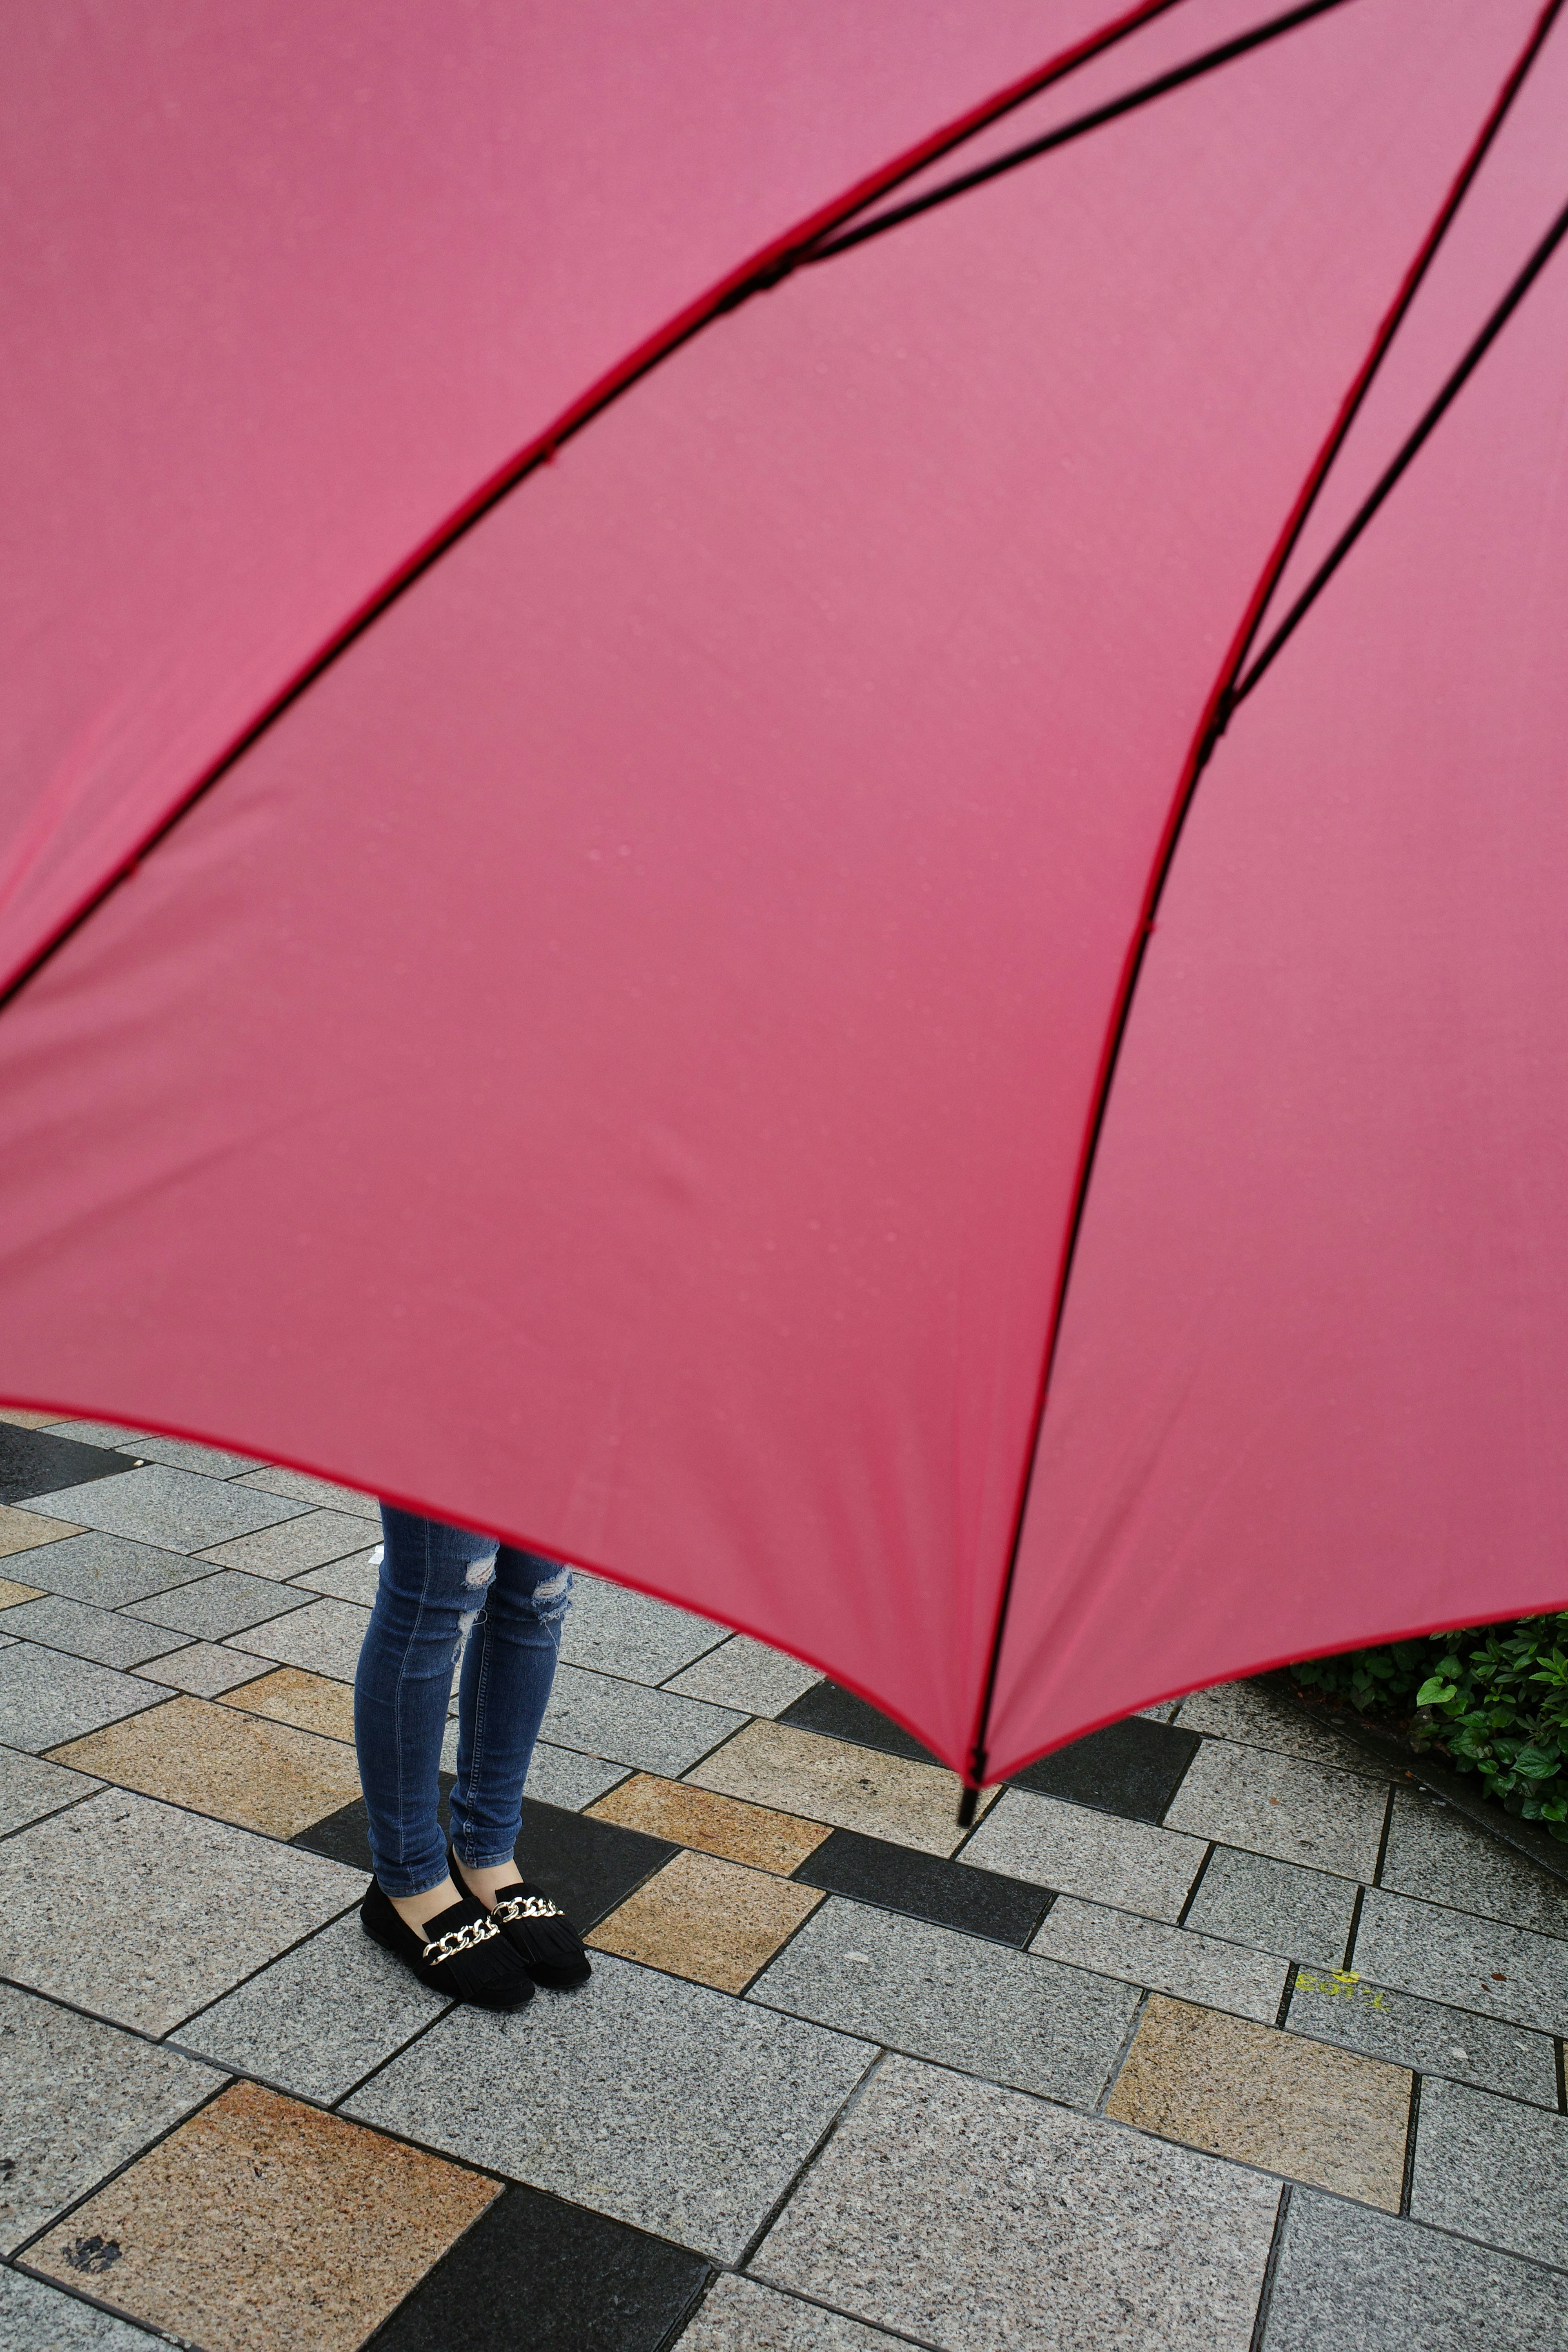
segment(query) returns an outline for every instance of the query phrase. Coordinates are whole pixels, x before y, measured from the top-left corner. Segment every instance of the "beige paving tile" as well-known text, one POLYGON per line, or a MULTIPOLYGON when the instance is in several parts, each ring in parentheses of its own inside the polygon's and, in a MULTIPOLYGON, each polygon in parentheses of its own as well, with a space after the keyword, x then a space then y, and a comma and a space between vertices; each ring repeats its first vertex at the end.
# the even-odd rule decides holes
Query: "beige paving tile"
POLYGON ((42 1597, 38 1589, 5 1579, 0 1579, 0 1612, 26 1601, 42 1597))
POLYGON ((1104 2112, 1145 2130, 1396 2212, 1400 2204, 1412 2079, 1408 2070, 1289 2035, 1274 2029, 1158 1995, 1152 1998, 1104 2112))
MULTIPOLYGON (((755 1720, 685 1775, 688 1782, 766 1807, 946 1856, 952 1854, 964 1833, 955 1824, 959 1779, 938 1767, 908 1760, 769 1720, 755 1720)), ((986 1790, 982 1799, 983 1812, 994 1801, 996 1790, 986 1790)))
POLYGON ((122 1787, 284 1840, 353 1801, 361 1793, 353 1752, 286 1724, 265 1721, 204 1699, 183 1694, 146 1716, 138 1716, 53 1750, 55 1759, 122 1787))
POLYGON ((84 1531, 79 1528, 14 1506, 0 1506, 0 1557, 15 1555, 84 1531))
POLYGON ((29 2252, 31 2267, 152 2326, 223 2352, 353 2352, 500 2192, 500 2183, 252 2084, 232 2086, 87 2203, 29 2252))
POLYGON ((232 1692, 225 1701, 226 1705, 352 1745, 353 1740, 353 1706, 352 1687, 296 1667, 279 1667, 232 1692))
POLYGON ((595 1816, 786 1878, 832 1832, 826 1825, 648 1774, 638 1774, 585 1809, 595 1816))
POLYGON ((705 1853, 680 1853, 647 1882, 585 1939, 590 1946, 725 1991, 739 1992, 824 1898, 823 1894, 705 1853))
POLYGON ((50 1410, 43 1412, 16 1408, 0 1409, 0 1422, 27 1429, 47 1429, 59 1424, 59 1415, 50 1410))

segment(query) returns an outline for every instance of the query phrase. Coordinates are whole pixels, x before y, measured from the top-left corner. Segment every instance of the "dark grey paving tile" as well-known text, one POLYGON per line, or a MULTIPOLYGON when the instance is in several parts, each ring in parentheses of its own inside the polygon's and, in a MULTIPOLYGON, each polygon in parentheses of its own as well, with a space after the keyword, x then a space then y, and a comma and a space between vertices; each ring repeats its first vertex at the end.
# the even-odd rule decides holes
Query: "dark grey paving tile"
POLYGON ((693 2305, 710 2274, 707 2262, 677 2245, 532 2189, 513 2185, 489 2208, 370 2342, 374 2352, 515 2352, 525 2324, 528 2352, 659 2352, 693 2305))
POLYGON ((921 1917, 935 1925, 1021 1947, 1026 1946, 1043 1917, 1048 1895, 1043 1887, 848 1831, 836 1829, 793 1874, 798 1881, 859 1902, 921 1917))
POLYGON ((1285 1959, 1117 1909, 1064 1896, 1055 1903, 1029 1948, 1070 1967, 1091 1971, 1272 2025, 1277 2015, 1289 1968, 1285 1959))
POLYGON ((1165 1814, 1166 1825, 1227 1844, 1370 1884, 1373 1874, 1387 1806, 1384 1786, 1350 1773, 1327 1769, 1279 1753, 1206 1738, 1165 1814))
POLYGON ((668 1681, 666 1686, 674 1692, 753 1715, 774 1718, 820 1678, 816 1672, 786 1654, 744 1635, 734 1635, 668 1681))
POLYGON ((119 1610, 211 1574, 208 1565, 181 1553, 91 1530, 28 1550, 26 1555, 27 1580, 37 1588, 106 1610, 119 1610))
POLYGON ((720 2274, 691 2323, 679 2340, 680 2352, 897 2352, 898 2346, 909 2339, 897 2338, 735 2273, 720 2274))
POLYGON ((273 1614, 230 1637, 233 1647, 352 1684, 369 1619, 369 1611, 335 1598, 309 1599, 301 1608, 300 1588, 277 1586, 272 1589, 289 1614, 273 1614))
POLYGON ((865 2043, 610 1956, 597 1956, 592 1985, 572 2000, 541 2000, 510 2018, 472 2011, 449 2013, 350 2100, 342 2112, 556 2194, 722 2262, 734 2263, 787 2188, 876 2053, 865 2043))
POLYGON ((1321 1969, 1338 1969, 1343 1963, 1355 1902, 1355 1885, 1342 1877, 1220 1845, 1212 1855, 1184 1924, 1194 1929, 1257 1947, 1321 1969))
POLYGON ((214 2069, 12 1986, 0 1984, 0 2113, 5 2116, 0 2170, 0 2252, 12 2252, 118 2165, 124 2163, 221 2085, 225 2076, 214 2069))
POLYGON ((1568 2277, 1392 2217, 1303 2189, 1295 2189, 1285 2222, 1261 2352, 1540 2352, 1568 2340, 1568 2277))
POLYGON ((304 1505, 177 1468, 154 1465, 127 1471, 119 1477, 64 1487, 33 1498, 31 1507, 47 1516, 176 1551, 193 1552, 301 1513, 304 1505))
POLYGON ((725 1639, 727 1629, 708 1620, 581 1571, 574 1579, 573 1603, 565 1622, 560 1654, 565 1663, 651 1685, 661 1684, 725 1639))
POLYGON ((43 1751, 162 1701, 163 1691, 110 1668, 20 1641, 0 1651, 0 1716, 8 1746, 34 1752, 43 1751))
POLYGON ((1532 1931, 1568 1940, 1568 1886, 1423 1790, 1396 1790, 1388 1843, 1379 1884, 1390 1890, 1462 1911, 1490 1916, 1532 1931))
POLYGON ((676 1778, 745 1722, 741 1714, 587 1670, 563 1665, 558 1670, 543 1726, 544 1736, 553 1744, 676 1778))
MULTIPOLYGON (((117 1475, 134 1468, 133 1456, 79 1443, 71 1438, 45 1430, 26 1429, 0 1421, 0 1504, 14 1505, 31 1501, 61 1489, 117 1475)), ((57 1512, 53 1516, 68 1518, 69 1513, 57 1512)))
POLYGON ((152 2339, 142 2331, 51 2286, 7 2268, 0 2268, 0 2352, 147 2352, 152 2339))
POLYGON ((132 1606, 126 1613, 143 1622, 208 1642, 216 1642, 310 1603, 296 1591, 266 1579, 231 1570, 220 1570, 132 1606))
POLYGON ((1348 1972, 1303 1969, 1297 1974, 1286 2022, 1291 2031, 1336 2043, 1421 2073, 1446 2076, 1553 2109, 1558 2102, 1554 2043, 1549 2036, 1375 1984, 1348 1972))
POLYGON ((0 1746, 0 1836, 56 1812, 92 1793, 101 1783, 88 1776, 25 1752, 0 1746))
POLYGON ((815 1684, 776 1715, 779 1722, 912 1760, 934 1764, 941 1760, 911 1734, 860 1697, 826 1679, 815 1684))
POLYGON ((994 2352, 1001 2345, 1045 2352, 1247 2352, 1280 2189, 1261 2175, 987 2083, 894 2057, 883 2063, 784 2209, 748 2268, 763 2279, 947 2352, 994 2352))
POLYGON ((1557 2035, 1568 2032, 1568 1942, 1378 1889, 1365 1893, 1352 1955, 1352 1967, 1373 1982, 1557 2035))
POLYGON ((1195 1733, 1136 1716, 1109 1726, 1040 1759, 1015 1777, 1013 1785, 1144 1822, 1161 1822, 1202 1742, 1195 1733))
POLYGON ((1026 1790, 1009 1788, 963 1848, 960 1858, 965 1865, 976 1865, 1153 1917, 1175 1921, 1205 1854, 1203 1841, 1162 1827, 1129 1821, 1026 1790))
POLYGON ((49 1593, 41 1599, 19 1605, 5 1613, 5 1631, 10 1634, 68 1654, 125 1670, 179 1647, 181 1637, 166 1629, 154 1629, 118 1612, 103 1610, 49 1593))
POLYGON ((746 1998, 933 2062, 1088 2107, 1096 2105, 1121 2049, 1138 2001, 1137 1988, 1021 1954, 1010 1948, 833 1897, 817 1910, 753 1984, 746 1998))
POLYGON ((1568 2119, 1452 2082, 1437 2080, 1423 2083, 1411 2191, 1411 2217, 1524 2256, 1568 2269, 1568 2119))

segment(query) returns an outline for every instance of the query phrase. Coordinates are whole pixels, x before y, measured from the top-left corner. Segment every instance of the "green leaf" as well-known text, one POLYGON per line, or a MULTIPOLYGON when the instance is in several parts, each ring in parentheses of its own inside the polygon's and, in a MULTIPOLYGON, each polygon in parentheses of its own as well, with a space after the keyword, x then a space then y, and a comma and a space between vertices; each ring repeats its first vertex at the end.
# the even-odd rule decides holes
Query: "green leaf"
POLYGON ((1446 1705, 1458 1696, 1457 1686, 1437 1675, 1425 1682, 1415 1695, 1416 1706, 1446 1705))

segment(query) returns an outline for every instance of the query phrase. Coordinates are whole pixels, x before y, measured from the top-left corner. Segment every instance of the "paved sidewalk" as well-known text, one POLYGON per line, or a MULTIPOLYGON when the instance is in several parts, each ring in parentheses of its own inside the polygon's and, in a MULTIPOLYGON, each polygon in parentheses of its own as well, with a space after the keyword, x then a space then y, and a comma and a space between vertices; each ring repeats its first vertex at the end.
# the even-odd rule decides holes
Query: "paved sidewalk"
POLYGON ((1568 2339, 1568 1892, 1414 1787, 1244 1684, 1133 1718, 1027 1770, 962 1835, 953 1781, 893 1725, 789 1660, 698 1619, 580 1577, 519 1853, 592 1935, 594 1983, 505 2020, 442 2004, 364 1939, 354 1915, 368 1865, 347 1689, 374 1582, 375 1506, 365 1496, 242 1458, 107 1427, 0 1415, 0 2352, 134 2352, 158 2332, 212 2352, 1535 2352, 1568 2339))

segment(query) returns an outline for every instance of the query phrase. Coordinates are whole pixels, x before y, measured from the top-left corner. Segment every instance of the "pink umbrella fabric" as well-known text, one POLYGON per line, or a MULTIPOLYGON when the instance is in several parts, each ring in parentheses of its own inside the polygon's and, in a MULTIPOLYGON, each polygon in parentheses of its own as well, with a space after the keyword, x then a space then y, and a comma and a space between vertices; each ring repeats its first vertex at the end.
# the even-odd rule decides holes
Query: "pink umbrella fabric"
POLYGON ((1568 34, 1533 0, 1325 0, 1276 15, 1230 0, 899 7, 235 6, 37 15, 8 80, 6 732, 0 787, 0 1304, 9 1396, 237 1445, 548 1549, 786 1646, 889 1710, 974 1784, 1161 1696, 1309 1653, 1567 1603, 1567 992, 1568 264, 1554 268, 1568 34), (1276 654, 1272 637, 1489 322, 1487 348, 1276 654), (867 223, 1089 116, 1093 126, 868 236, 867 223))

